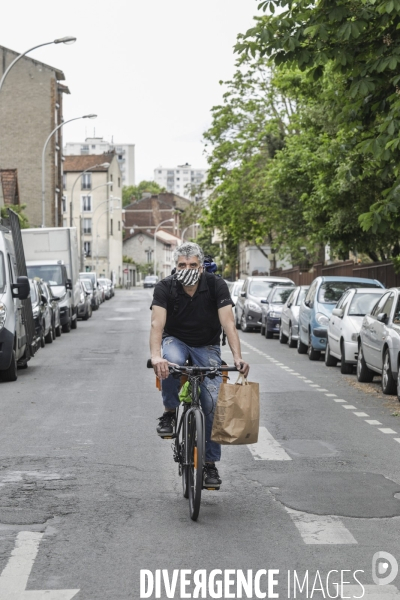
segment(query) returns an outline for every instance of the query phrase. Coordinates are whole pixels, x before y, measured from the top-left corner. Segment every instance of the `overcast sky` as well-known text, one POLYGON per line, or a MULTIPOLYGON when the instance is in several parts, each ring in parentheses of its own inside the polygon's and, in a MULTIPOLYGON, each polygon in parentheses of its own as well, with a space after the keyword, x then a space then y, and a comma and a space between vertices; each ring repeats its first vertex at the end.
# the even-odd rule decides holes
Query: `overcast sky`
POLYGON ((68 35, 77 36, 77 42, 71 46, 51 45, 34 51, 30 56, 60 69, 64 72, 71 95, 65 96, 64 111, 65 120, 90 112, 99 114, 95 121, 78 121, 64 126, 64 141, 83 141, 86 136, 96 135, 115 142, 136 144, 136 180, 153 179, 153 169, 160 165, 167 167, 188 162, 195 167, 206 167, 201 134, 210 124, 210 108, 221 101, 223 89, 218 83, 233 76, 235 59, 232 48, 238 34, 251 26, 259 0, 94 0, 70 0, 63 2, 56 0, 16 0, 3 4, 0 25, 0 44, 20 52, 38 44, 68 35))

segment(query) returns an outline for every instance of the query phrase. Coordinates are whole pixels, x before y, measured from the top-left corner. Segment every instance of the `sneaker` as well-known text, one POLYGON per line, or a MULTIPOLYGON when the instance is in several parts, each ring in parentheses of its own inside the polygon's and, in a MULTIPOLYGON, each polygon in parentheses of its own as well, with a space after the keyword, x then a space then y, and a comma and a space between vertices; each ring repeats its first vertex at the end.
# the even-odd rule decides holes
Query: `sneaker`
POLYGON ((219 489, 222 482, 217 469, 214 463, 205 463, 204 468, 204 487, 208 489, 219 489))
POLYGON ((159 424, 157 427, 157 432, 159 436, 164 437, 170 437, 174 434, 175 418, 175 411, 166 411, 159 419, 159 424))

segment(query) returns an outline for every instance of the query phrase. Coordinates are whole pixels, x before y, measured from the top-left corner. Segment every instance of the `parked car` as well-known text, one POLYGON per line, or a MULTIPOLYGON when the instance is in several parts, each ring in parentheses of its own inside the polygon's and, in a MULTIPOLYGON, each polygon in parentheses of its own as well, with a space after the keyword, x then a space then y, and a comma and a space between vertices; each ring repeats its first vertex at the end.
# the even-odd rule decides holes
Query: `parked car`
POLYGON ((238 298, 239 295, 243 285, 244 281, 243 279, 240 279, 234 282, 229 282, 232 284, 230 290, 230 292, 231 298, 235 305, 236 305, 238 298))
POLYGON ((40 339, 41 348, 45 348, 46 340, 49 340, 48 343, 52 343, 53 339, 52 334, 51 311, 45 294, 44 293, 41 282, 39 278, 30 279, 30 294, 31 298, 34 322, 37 335, 40 339))
POLYGON ((309 287, 310 286, 298 286, 292 291, 282 309, 281 318, 281 323, 279 335, 279 340, 281 344, 288 343, 289 347, 293 348, 297 346, 298 332, 298 326, 299 312, 301 303, 304 299, 309 287))
MULTIPOLYGON (((52 335, 53 339, 61 336, 62 329, 59 303, 60 299, 59 297, 53 294, 51 286, 45 282, 41 280, 41 284, 43 291, 44 295, 46 296, 51 314, 52 331, 52 335)), ((46 343, 51 343, 50 338, 46 339, 46 343)))
POLYGON ((312 283, 303 302, 301 304, 299 314, 299 335, 297 349, 300 354, 307 354, 310 360, 320 360, 321 351, 325 351, 327 338, 327 328, 332 311, 344 292, 351 287, 360 287, 385 288, 378 280, 351 277, 329 276, 319 276, 312 283))
POLYGON ((158 283, 158 276, 153 275, 149 275, 144 278, 143 287, 146 288, 151 288, 155 287, 156 283, 158 283))
POLYGON ((359 382, 370 382, 376 374, 381 374, 381 386, 384 394, 397 394, 400 401, 400 380, 399 376, 400 368, 400 288, 391 288, 381 297, 372 310, 370 314, 364 315, 358 341, 357 378, 359 382))
POLYGON ((107 300, 111 299, 112 295, 111 290, 112 281, 106 278, 99 278, 98 280, 100 284, 101 285, 102 285, 105 291, 105 299, 107 300))
POLYGON ((261 316, 262 312, 261 305, 261 300, 266 299, 272 287, 279 285, 294 285, 293 281, 287 278, 264 276, 252 276, 245 280, 239 294, 235 308, 235 318, 236 328, 241 328, 243 332, 261 328, 261 316))
POLYGON ((274 334, 280 334, 280 323, 282 310, 285 303, 293 291, 293 286, 284 286, 278 285, 271 290, 266 300, 261 300, 262 307, 261 324, 261 334, 264 335, 268 339, 272 339, 274 334))
POLYGON ((100 301, 101 303, 105 302, 105 289, 104 284, 97 280, 97 287, 99 294, 100 301))
POLYGON ((85 289, 85 290, 89 295, 89 299, 91 304, 92 310, 95 310, 94 306, 97 306, 96 301, 94 295, 94 290, 92 282, 90 279, 81 279, 81 281, 85 289))
POLYGON ((88 320, 92 315, 92 310, 91 301, 92 293, 91 291, 87 291, 83 281, 81 280, 80 284, 81 288, 80 300, 78 304, 78 317, 84 320, 88 320))
POLYGON ((80 272, 79 275, 80 279, 90 279, 92 283, 93 291, 92 309, 97 311, 102 301, 102 293, 98 286, 97 276, 96 272, 93 271, 89 272, 80 272))
POLYGON ((325 363, 327 367, 336 366, 340 360, 341 366, 341 373, 346 374, 351 374, 353 367, 357 363, 358 349, 358 338, 364 316, 370 313, 376 303, 385 293, 385 289, 363 288, 352 288, 345 292, 333 310, 329 322, 327 336, 328 334, 325 356, 325 363))

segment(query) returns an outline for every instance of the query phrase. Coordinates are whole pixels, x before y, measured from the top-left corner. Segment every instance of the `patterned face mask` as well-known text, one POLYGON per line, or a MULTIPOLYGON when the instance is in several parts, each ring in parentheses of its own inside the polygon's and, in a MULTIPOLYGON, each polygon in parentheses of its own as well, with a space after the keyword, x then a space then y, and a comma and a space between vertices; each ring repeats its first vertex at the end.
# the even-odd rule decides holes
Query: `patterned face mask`
POLYGON ((182 286, 194 286, 198 281, 200 277, 200 273, 198 269, 183 269, 176 272, 176 279, 181 282, 182 286))

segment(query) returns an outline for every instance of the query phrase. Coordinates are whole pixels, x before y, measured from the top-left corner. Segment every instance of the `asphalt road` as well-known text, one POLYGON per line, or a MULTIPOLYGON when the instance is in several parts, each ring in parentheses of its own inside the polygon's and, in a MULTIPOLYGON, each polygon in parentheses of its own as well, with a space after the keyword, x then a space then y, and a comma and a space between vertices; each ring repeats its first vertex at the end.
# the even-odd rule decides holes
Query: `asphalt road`
MULTIPOLYGON (((250 597, 313 598, 346 597, 392 600, 400 597, 400 576, 395 577, 395 559, 400 559, 400 406, 396 399, 380 395, 378 384, 358 385, 354 376, 342 376, 337 368, 328 368, 256 333, 240 333, 245 358, 251 365, 250 380, 260 382, 261 402, 260 440, 257 446, 224 447, 220 471, 224 482, 219 492, 204 492, 199 522, 191 522, 169 443, 159 439, 154 431, 162 409, 152 370, 147 369, 151 290, 120 291, 88 320, 41 351, 14 383, 0 383, 1 420, 0 461, 0 600, 65 600, 126 600, 140 597, 140 571, 179 570, 206 571, 206 577, 215 569, 259 572, 260 592, 255 584, 250 597), (375 580, 372 575, 373 556, 380 551, 391 554, 377 560, 375 580), (278 582, 268 590, 264 569, 278 582), (351 586, 336 590, 341 577, 351 586), (377 585, 387 577, 389 586, 377 585)), ((211 586, 204 597, 238 597, 236 584, 220 588, 211 586)), ((182 598, 193 589, 178 587, 185 574, 180 571, 176 591, 169 597, 182 598)), ((230 352, 224 348, 223 357, 230 363, 230 352)), ((159 598, 168 597, 162 583, 159 598)))

